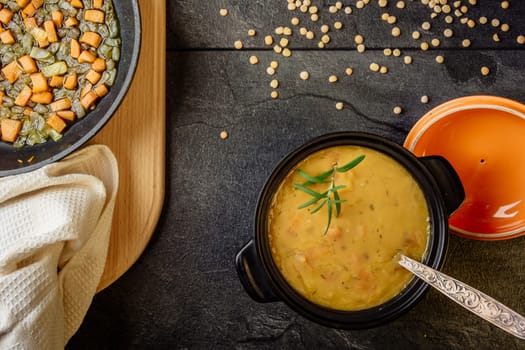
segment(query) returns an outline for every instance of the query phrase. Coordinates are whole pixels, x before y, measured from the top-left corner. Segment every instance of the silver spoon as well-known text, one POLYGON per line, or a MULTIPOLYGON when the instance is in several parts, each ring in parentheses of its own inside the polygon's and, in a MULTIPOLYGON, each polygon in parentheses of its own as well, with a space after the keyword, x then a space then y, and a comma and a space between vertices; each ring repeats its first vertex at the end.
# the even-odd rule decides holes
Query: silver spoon
POLYGON ((492 323, 507 332, 521 339, 525 339, 525 318, 521 315, 489 296, 464 283, 414 260, 404 255, 400 255, 399 264, 403 267, 411 272, 419 278, 471 312, 492 323))

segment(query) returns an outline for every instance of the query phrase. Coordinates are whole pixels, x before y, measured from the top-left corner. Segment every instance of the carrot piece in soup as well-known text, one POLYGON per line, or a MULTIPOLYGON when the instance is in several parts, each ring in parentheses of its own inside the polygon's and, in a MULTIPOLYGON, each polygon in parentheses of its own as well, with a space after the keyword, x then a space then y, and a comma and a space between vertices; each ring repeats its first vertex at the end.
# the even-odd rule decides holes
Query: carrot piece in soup
POLYGON ((3 141, 10 142, 14 142, 18 136, 19 133, 22 127, 22 122, 19 120, 5 118, 0 120, 1 137, 3 141))
POLYGON ((25 85, 24 87, 17 96, 14 102, 16 106, 26 106, 28 102, 29 102, 32 95, 32 90, 29 86, 25 85))
POLYGON ((64 130, 67 125, 64 120, 57 115, 55 114, 53 114, 47 118, 46 123, 58 132, 60 133, 64 130))

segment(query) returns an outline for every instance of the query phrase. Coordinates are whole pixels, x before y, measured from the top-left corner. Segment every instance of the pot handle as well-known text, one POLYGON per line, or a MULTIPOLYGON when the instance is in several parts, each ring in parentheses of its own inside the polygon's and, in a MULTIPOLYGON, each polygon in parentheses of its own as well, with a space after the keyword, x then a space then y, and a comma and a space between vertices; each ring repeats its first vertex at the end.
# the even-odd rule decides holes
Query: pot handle
POLYGON ((459 176, 450 163, 444 158, 440 156, 426 156, 418 158, 431 173, 436 181, 441 191, 445 204, 446 210, 449 216, 461 205, 465 198, 465 192, 459 176))
POLYGON ((237 273, 244 288, 251 298, 258 302, 274 302, 280 300, 276 295, 272 286, 272 283, 263 268, 257 253, 256 247, 253 238, 236 254, 235 262, 237 273))

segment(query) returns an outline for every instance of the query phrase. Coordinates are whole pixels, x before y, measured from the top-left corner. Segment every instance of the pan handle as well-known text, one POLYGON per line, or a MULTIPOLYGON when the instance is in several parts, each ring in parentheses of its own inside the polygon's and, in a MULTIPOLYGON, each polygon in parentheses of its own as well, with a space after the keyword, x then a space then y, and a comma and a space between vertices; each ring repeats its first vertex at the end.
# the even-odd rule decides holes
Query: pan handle
POLYGON ((430 171, 437 183, 442 195, 445 205, 446 210, 449 216, 461 205, 465 198, 465 194, 464 189, 458 174, 449 162, 444 157, 438 156, 427 156, 418 158, 426 168, 430 171))
POLYGON ((238 253, 235 260, 236 269, 241 282, 244 288, 251 298, 258 302, 273 302, 281 300, 277 296, 272 285, 272 283, 264 269, 258 255, 254 241, 250 240, 238 253))

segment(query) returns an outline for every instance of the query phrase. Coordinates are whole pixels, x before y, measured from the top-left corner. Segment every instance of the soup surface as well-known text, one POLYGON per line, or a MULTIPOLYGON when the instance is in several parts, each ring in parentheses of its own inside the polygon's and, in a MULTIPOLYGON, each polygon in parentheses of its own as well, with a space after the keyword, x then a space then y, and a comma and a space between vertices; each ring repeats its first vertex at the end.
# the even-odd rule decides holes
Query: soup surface
MULTIPOLYGON (((298 292, 313 303, 337 310, 360 310, 382 304, 397 295, 412 278, 412 274, 397 264, 397 254, 401 253, 421 261, 426 249, 429 233, 428 210, 422 191, 407 170, 390 157, 372 149, 356 146, 337 146, 316 152, 299 163, 286 177, 273 197, 268 219, 269 240, 274 261, 287 282, 298 292), (311 200, 312 196, 295 188, 293 184, 303 184, 307 181, 299 174, 298 168, 314 177, 333 168, 336 163, 339 167, 362 155, 366 156, 364 160, 351 170, 342 173, 334 172, 334 184, 347 186, 338 190, 340 199, 346 201, 342 203, 337 217, 334 205, 331 222, 325 234, 328 221, 328 204, 315 213, 311 213, 319 203, 299 209, 300 205, 311 200)), ((328 190, 329 182, 307 186, 321 194, 328 190)))

